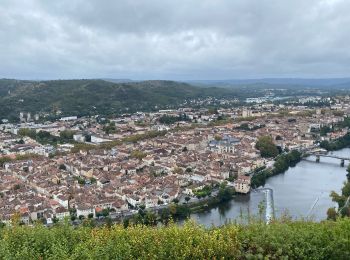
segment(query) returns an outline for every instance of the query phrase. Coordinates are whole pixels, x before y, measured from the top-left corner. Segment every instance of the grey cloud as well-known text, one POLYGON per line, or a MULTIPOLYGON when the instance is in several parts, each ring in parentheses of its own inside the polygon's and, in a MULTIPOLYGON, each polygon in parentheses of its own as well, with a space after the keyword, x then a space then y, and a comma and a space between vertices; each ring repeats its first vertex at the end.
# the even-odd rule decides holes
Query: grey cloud
POLYGON ((249 77, 316 77, 349 76, 350 59, 350 50, 347 45, 350 37, 349 20, 350 2, 345 0, 215 0, 184 0, 172 1, 166 0, 130 1, 102 0, 62 0, 58 1, 32 0, 3 0, 0 6, 0 77, 33 78, 80 78, 105 77, 147 79, 151 78, 186 79, 242 78, 249 77))

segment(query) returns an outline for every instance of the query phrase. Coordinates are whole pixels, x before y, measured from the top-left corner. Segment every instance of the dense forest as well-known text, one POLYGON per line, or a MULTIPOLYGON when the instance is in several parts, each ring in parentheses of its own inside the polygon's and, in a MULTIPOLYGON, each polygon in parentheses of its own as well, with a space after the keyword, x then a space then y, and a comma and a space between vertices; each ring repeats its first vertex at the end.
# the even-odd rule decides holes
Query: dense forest
POLYGON ((94 115, 110 115, 130 112, 155 110, 163 108, 172 108, 191 99, 210 97, 235 97, 235 92, 231 90, 212 87, 206 88, 195 87, 188 84, 170 81, 152 81, 117 83, 109 82, 102 80, 64 80, 42 81, 30 81, 4 80, 0 80, 0 102, 2 105, 0 108, 0 119, 6 118, 11 120, 18 119, 19 112, 30 112, 33 114, 41 113, 42 114, 48 113, 52 115, 68 116, 73 115, 79 116, 94 115))
POLYGON ((218 228, 212 228, 206 229, 191 222, 186 223, 183 227, 171 223, 165 226, 156 228, 147 226, 138 225, 125 228, 121 225, 107 225, 103 227, 91 227, 86 219, 86 225, 75 228, 67 224, 58 224, 50 229, 40 225, 32 227, 15 225, 11 227, 3 227, 0 231, 0 259, 7 259, 350 259, 350 218, 337 219, 337 221, 326 221, 319 223, 308 221, 292 221, 287 217, 267 225, 258 221, 253 221, 248 225, 229 224, 218 228))

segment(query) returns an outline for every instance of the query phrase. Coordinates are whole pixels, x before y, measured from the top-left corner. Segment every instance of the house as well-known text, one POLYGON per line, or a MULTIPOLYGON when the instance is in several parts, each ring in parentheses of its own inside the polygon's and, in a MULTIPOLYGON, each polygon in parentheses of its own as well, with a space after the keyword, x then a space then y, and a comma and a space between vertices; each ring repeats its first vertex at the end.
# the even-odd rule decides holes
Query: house
POLYGON ((56 207, 55 214, 56 218, 61 220, 62 219, 66 218, 64 217, 69 217, 70 215, 69 210, 63 207, 58 207, 57 209, 56 207))
POLYGON ((146 208, 155 207, 158 205, 158 197, 156 196, 148 195, 147 197, 146 195, 145 202, 145 206, 146 208))
POLYGON ((114 209, 116 213, 119 213, 123 211, 128 210, 128 203, 120 199, 118 199, 112 203, 112 205, 111 209, 114 209))
POLYGON ((73 135, 73 137, 74 141, 79 142, 85 142, 86 140, 85 136, 82 134, 80 133, 78 134, 79 133, 73 135))
POLYGON ((251 177, 249 176, 242 175, 238 177, 237 180, 234 181, 234 187, 236 192, 241 193, 245 193, 243 194, 249 193, 251 186, 251 177))
POLYGON ((92 206, 92 205, 85 203, 87 204, 81 204, 77 206, 76 210, 77 210, 76 212, 78 217, 80 216, 84 216, 86 218, 91 214, 95 215, 95 212, 93 207, 92 206))
POLYGON ((69 197, 68 195, 64 195, 60 194, 58 195, 53 195, 54 199, 60 204, 64 207, 67 208, 68 208, 69 201, 69 197))
POLYGON ((137 207, 135 206, 140 205, 140 198, 137 196, 133 194, 132 194, 125 196, 125 198, 129 204, 130 204, 134 207, 137 207))

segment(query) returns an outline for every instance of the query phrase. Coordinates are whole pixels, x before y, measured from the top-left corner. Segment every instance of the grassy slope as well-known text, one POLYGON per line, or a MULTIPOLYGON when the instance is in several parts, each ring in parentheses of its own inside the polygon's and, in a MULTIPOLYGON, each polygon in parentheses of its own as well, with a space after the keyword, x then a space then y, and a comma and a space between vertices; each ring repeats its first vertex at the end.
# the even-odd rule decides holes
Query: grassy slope
POLYGON ((67 225, 48 229, 41 226, 33 227, 22 227, 6 228, 0 231, 0 258, 5 259, 215 259, 265 259, 288 259, 327 259, 350 259, 350 219, 343 219, 336 222, 327 221, 319 223, 300 221, 296 222, 286 221, 280 221, 267 226, 260 223, 252 224, 244 227, 235 225, 227 225, 220 228, 205 229, 189 222, 183 228, 175 225, 159 228, 144 227, 138 226, 125 229, 119 225, 109 227, 98 228, 80 227, 75 229, 67 225))

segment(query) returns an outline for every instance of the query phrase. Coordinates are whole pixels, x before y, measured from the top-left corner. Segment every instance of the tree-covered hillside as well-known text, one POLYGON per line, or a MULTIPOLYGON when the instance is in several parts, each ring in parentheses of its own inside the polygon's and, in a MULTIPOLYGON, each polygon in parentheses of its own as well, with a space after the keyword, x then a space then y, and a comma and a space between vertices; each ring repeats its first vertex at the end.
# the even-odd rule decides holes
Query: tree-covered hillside
POLYGON ((350 259, 350 219, 346 218, 335 221, 327 221, 319 223, 303 221, 294 222, 289 220, 283 220, 266 225, 262 223, 254 223, 244 226, 229 224, 219 228, 206 229, 192 223, 187 223, 182 227, 172 224, 168 226, 158 228, 141 226, 134 226, 126 228, 120 225, 108 226, 96 228, 85 226, 75 228, 66 224, 59 225, 51 228, 47 228, 39 225, 35 227, 21 226, 5 227, 0 230, 0 259, 7 259, 328 259, 350 259))
POLYGON ((62 115, 93 115, 97 114, 106 115, 129 112, 142 111, 148 111, 157 108, 165 108, 174 106, 182 103, 189 99, 208 97, 230 97, 234 96, 234 92, 226 89, 212 88, 200 88, 192 86, 188 84, 170 81, 146 81, 140 82, 118 83, 109 82, 102 80, 70 80, 36 81, 0 80, 0 118, 7 118, 11 119, 18 116, 19 112, 44 113, 55 113, 62 110, 62 115))

